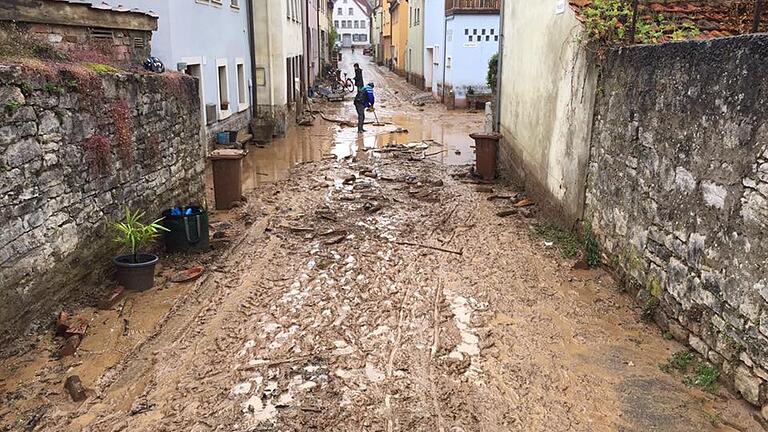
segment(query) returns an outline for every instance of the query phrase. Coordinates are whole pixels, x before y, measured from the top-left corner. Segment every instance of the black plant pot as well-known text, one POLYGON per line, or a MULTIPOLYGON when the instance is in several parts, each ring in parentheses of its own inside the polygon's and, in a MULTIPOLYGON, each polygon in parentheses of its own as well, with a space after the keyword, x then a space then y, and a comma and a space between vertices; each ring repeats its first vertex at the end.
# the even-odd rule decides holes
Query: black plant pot
POLYGON ((158 261, 158 257, 150 254, 138 254, 138 263, 133 263, 133 255, 124 255, 114 258, 114 262, 117 270, 115 277, 116 281, 127 290, 144 291, 151 289, 154 284, 154 279, 155 267, 158 261))

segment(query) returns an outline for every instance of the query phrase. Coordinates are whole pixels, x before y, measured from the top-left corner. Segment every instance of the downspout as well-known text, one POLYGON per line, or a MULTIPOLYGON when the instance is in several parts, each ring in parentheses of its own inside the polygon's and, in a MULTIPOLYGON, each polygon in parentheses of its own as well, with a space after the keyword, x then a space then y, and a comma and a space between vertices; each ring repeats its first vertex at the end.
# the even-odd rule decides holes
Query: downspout
POLYGON ((424 9, 426 9, 427 3, 426 1, 422 1, 420 6, 422 7, 419 11, 419 24, 421 27, 421 86, 422 90, 426 88, 424 77, 427 75, 427 69, 424 64, 424 60, 428 57, 424 53, 424 41, 426 40, 424 36, 424 9))
POLYGON ((251 65, 252 96, 251 112, 252 118, 258 117, 258 89, 256 59, 255 35, 254 20, 255 14, 253 8, 253 0, 246 0, 246 5, 248 16, 248 30, 251 65))
POLYGON ((447 54, 447 15, 444 18, 444 40, 443 49, 444 55, 443 62, 442 85, 442 92, 441 103, 446 104, 445 97, 445 82, 447 54))
MULTIPOLYGON (((317 13, 317 66, 318 76, 320 76, 320 72, 323 68, 323 42, 321 39, 320 34, 322 33, 320 30, 320 6, 324 0, 314 0, 318 2, 315 6, 315 10, 317 13)), ((317 79, 317 77, 314 78, 317 79)))
POLYGON ((500 132, 501 105, 502 83, 503 50, 504 46, 504 14, 505 4, 504 0, 501 0, 500 9, 500 16, 499 39, 500 37, 498 52, 497 73, 496 82, 497 80, 496 89, 494 121, 494 132, 500 132))
MULTIPOLYGON (((274 85, 272 85, 272 80, 273 70, 274 66, 272 58, 272 42, 271 31, 267 30, 267 53, 268 57, 267 62, 268 66, 268 72, 269 76, 268 81, 270 83, 269 88, 269 100, 270 112, 274 106, 274 85)), ((269 6, 272 0, 265 0, 266 10, 267 24, 270 20, 270 10, 269 6)))

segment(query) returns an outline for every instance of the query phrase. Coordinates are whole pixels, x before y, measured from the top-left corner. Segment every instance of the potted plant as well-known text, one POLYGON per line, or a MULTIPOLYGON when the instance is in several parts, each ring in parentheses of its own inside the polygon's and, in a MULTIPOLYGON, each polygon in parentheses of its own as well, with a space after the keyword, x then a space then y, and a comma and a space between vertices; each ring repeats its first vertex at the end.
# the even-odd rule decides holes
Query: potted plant
POLYGON ((274 134, 274 130, 277 122, 274 113, 268 109, 257 112, 255 118, 251 124, 251 131, 254 141, 262 143, 270 142, 274 134))
POLYGON ((225 111, 229 109, 229 102, 225 101, 226 102, 221 102, 221 110, 223 110, 225 111))
POLYGON ((118 232, 114 240, 131 253, 119 256, 113 259, 117 269, 115 278, 120 285, 130 290, 145 291, 152 288, 154 284, 154 274, 158 256, 150 254, 138 252, 145 246, 156 239, 162 231, 169 231, 160 224, 162 218, 156 220, 149 224, 145 224, 140 221, 144 216, 144 212, 137 211, 133 212, 126 207, 124 220, 113 224, 114 229, 118 232))

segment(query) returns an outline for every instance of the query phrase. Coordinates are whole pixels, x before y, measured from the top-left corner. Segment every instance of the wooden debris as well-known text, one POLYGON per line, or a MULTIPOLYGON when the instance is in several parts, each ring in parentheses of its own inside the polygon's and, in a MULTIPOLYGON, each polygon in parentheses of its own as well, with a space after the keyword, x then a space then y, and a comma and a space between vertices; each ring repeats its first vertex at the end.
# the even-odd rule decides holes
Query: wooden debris
POLYGON ((496 213, 497 216, 502 217, 506 217, 517 214, 520 211, 517 209, 507 209, 509 210, 504 210, 496 213))
POLYGON ((521 207, 525 207, 530 206, 535 204, 536 203, 532 200, 528 198, 523 198, 523 199, 514 204, 514 206, 519 208, 521 207))
POLYGON ((457 251, 438 247, 434 246, 427 245, 415 243, 403 241, 396 241, 395 243, 399 245, 405 245, 424 248, 431 249, 458 255, 463 255, 463 251, 457 251))
POLYGON ((204 267, 197 266, 178 272, 171 276, 170 281, 176 283, 180 283, 189 282, 195 280, 201 276, 205 271, 204 267))
POLYGON ((100 300, 98 305, 99 309, 104 310, 108 310, 113 308, 124 296, 125 292, 125 288, 121 286, 117 286, 110 295, 100 300))

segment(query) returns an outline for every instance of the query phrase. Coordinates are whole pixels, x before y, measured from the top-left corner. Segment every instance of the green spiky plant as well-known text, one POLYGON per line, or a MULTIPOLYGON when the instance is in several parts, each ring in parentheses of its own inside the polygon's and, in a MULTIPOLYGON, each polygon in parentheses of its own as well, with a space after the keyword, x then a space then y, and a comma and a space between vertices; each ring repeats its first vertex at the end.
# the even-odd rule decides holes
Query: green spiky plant
POLYGON ((164 218, 160 218, 148 224, 144 224, 140 221, 144 216, 144 212, 138 210, 133 212, 126 206, 125 213, 125 217, 122 221, 113 223, 113 226, 117 232, 114 242, 118 243, 131 252, 134 264, 138 263, 138 250, 149 243, 153 241, 159 236, 161 231, 169 232, 168 229, 159 224, 164 218))

